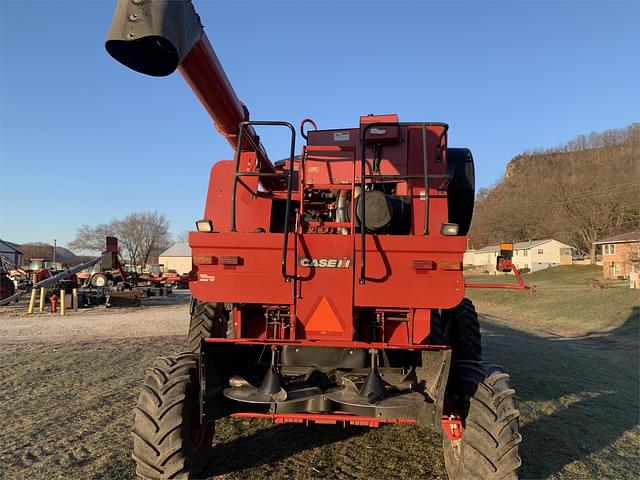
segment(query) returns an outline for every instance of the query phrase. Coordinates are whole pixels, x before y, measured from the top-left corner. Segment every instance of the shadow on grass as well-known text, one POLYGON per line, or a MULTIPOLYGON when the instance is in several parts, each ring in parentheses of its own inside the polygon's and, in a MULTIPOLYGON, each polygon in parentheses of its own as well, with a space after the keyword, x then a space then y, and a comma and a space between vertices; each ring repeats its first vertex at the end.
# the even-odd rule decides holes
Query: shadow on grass
POLYGON ((523 413, 521 432, 523 436, 523 467, 520 473, 521 478, 545 478, 561 472, 565 466, 577 460, 590 461, 585 457, 609 447, 624 433, 638 424, 638 413, 640 393, 638 367, 640 307, 635 306, 621 327, 605 334, 573 338, 536 336, 492 321, 490 316, 483 322, 485 358, 505 366, 511 375, 523 413))
POLYGON ((319 426, 312 424, 308 426, 286 424, 263 429, 249 435, 216 445, 208 467, 204 474, 209 477, 230 473, 280 461, 302 452, 342 441, 352 437, 365 434, 367 429, 360 427, 319 426))

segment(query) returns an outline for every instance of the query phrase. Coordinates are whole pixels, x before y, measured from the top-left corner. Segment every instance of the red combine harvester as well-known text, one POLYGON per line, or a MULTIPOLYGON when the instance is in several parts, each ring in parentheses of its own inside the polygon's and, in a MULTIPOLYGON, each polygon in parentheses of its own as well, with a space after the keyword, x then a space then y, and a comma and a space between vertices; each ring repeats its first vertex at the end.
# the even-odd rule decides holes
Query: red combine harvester
MULTIPOLYGON (((191 321, 188 353, 159 359, 148 372, 135 414, 133 455, 138 475, 148 479, 199 476, 209 459, 216 420, 227 416, 269 418, 276 423, 338 423, 375 427, 385 423, 417 423, 442 433, 446 468, 451 479, 513 479, 520 464, 518 414, 508 376, 500 367, 482 362, 479 324, 473 304, 466 298, 462 262, 474 201, 474 169, 470 150, 448 147, 446 123, 401 122, 395 114, 362 116, 356 128, 320 130, 307 118, 300 127, 306 143, 296 157, 294 127, 286 122, 250 121, 248 109, 238 100, 206 36, 191 2, 120 0, 105 48, 115 59, 137 72, 160 77, 179 69, 236 153, 234 160, 219 161, 212 167, 204 217, 189 238, 193 256, 191 321), (254 126, 278 126, 291 131, 290 155, 285 160, 271 163, 254 126)), ((508 271, 511 265, 507 251, 499 266, 508 271)))

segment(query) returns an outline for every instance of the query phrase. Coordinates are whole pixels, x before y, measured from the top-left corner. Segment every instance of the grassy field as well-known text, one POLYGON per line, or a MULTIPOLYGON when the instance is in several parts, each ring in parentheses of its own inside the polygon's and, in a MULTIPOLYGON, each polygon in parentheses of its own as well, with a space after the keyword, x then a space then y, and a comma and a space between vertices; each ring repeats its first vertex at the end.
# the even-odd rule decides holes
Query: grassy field
MULTIPOLYGON (((640 475, 639 378, 639 339, 638 294, 620 287, 594 291, 579 278, 589 278, 590 271, 562 269, 526 277, 539 285, 535 295, 512 292, 472 292, 482 316, 484 358, 507 367, 518 395, 523 438, 521 478, 534 479, 635 479, 640 475), (575 305, 553 316, 562 301, 575 305), (580 306, 585 298, 590 308, 580 306)), ((185 342, 182 336, 157 337, 67 342, 2 342, 0 350, 0 478, 52 479, 57 478, 124 479, 133 478, 133 464, 130 458, 132 409, 145 369, 157 355, 181 351, 185 342)), ((376 429, 332 427, 272 426, 262 420, 248 424, 227 418, 217 424, 215 452, 207 472, 209 478, 376 478, 446 478, 437 435, 416 426, 392 426, 376 429)))
MULTIPOLYGON (((565 335, 581 335, 615 330, 621 327, 630 328, 635 326, 624 323, 633 314, 640 304, 640 291, 628 288, 628 282, 605 282, 607 289, 592 288, 590 279, 602 280, 602 266, 561 266, 523 276, 525 283, 535 285, 535 294, 527 294, 505 290, 473 289, 467 290, 467 296, 473 300, 480 310, 487 311, 509 317, 517 327, 565 335)), ((505 283, 515 283, 515 279, 510 276, 490 276, 468 277, 466 282, 505 283)))

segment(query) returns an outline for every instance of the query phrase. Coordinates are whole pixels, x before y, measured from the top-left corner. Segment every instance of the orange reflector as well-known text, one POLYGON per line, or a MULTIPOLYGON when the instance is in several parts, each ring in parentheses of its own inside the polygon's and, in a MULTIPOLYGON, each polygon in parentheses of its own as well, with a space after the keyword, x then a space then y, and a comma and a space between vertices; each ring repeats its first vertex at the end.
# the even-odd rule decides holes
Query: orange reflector
POLYGON ((511 243, 501 243, 500 246, 500 250, 513 250, 513 244, 511 243))
POLYGON ((327 298, 323 296, 321 300, 310 317, 310 320, 306 323, 305 330, 323 333, 343 333, 343 327, 327 298))
POLYGON ((438 265, 441 270, 462 270, 462 264, 461 262, 449 261, 443 261, 438 263, 438 265))
POLYGON ((196 265, 213 265, 217 264, 217 260, 215 256, 194 256, 193 259, 193 263, 196 265))

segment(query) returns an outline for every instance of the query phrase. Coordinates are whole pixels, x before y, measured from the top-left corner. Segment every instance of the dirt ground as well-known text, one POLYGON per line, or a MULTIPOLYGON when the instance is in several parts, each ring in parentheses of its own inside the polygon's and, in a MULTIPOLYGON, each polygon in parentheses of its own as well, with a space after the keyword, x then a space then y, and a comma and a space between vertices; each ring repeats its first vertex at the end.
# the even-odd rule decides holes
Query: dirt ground
POLYGON ((48 312, 41 313, 37 311, 31 315, 26 314, 27 302, 0 308, 0 342, 54 342, 85 341, 113 339, 184 335, 188 328, 189 322, 188 306, 190 297, 187 292, 181 291, 171 296, 143 299, 142 307, 126 308, 109 308, 99 307, 67 311, 65 316, 48 312))
MULTIPOLYGON (((188 322, 188 296, 178 296, 132 309, 97 309, 72 313, 63 318, 45 314, 29 317, 14 308, 0 312, 0 479, 102 478, 133 478, 133 463, 130 458, 132 410, 145 369, 159 355, 181 351, 188 322)), ((638 371, 638 316, 632 312, 618 332, 580 337, 561 337, 518 328, 512 319, 485 312, 482 318, 484 357, 507 367, 519 396, 524 463, 520 478, 600 478, 631 479, 640 476, 640 445, 638 371), (616 343, 623 334, 627 342, 616 343)), ((273 426, 264 421, 244 422, 225 418, 216 425, 216 447, 207 472, 208 478, 446 478, 437 434, 416 426, 388 426, 378 429, 326 426, 273 426)))

